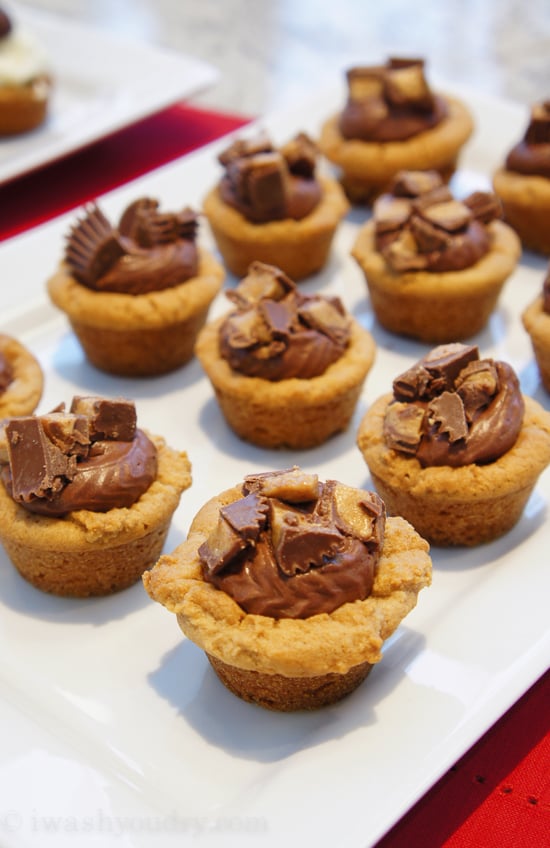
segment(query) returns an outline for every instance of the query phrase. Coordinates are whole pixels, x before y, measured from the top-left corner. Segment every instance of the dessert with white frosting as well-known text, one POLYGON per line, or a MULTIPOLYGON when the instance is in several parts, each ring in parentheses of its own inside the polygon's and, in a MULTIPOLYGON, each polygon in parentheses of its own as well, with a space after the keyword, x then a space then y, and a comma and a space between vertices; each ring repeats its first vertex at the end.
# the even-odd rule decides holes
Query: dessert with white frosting
POLYGON ((6 11, 0 7, 0 136, 16 135, 34 129, 44 122, 46 118, 52 87, 52 72, 47 52, 32 33, 26 30, 10 18, 6 11))

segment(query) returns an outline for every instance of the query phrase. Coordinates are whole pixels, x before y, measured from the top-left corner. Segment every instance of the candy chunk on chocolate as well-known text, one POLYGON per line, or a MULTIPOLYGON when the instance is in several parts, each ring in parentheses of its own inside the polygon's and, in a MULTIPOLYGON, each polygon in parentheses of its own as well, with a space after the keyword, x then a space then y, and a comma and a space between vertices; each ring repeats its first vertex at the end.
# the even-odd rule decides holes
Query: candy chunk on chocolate
POLYGON ((134 238, 140 246, 146 248, 173 243, 183 238, 194 240, 198 227, 198 218, 192 210, 186 209, 179 213, 163 212, 148 209, 146 210, 138 210, 134 231, 134 238))
POLYGON ((422 215, 431 223, 451 233, 461 230, 467 227, 473 218, 471 210, 462 202, 455 200, 451 200, 434 204, 422 209, 422 215))
POLYGON ((248 273, 240 282, 235 289, 226 292, 226 296, 232 301, 243 307, 255 304, 263 298, 268 298, 274 300, 280 300, 290 291, 295 290, 295 283, 280 269, 266 263, 255 261, 249 266, 248 273))
POLYGON ((388 405, 384 421, 384 434, 389 447, 407 453, 414 454, 421 439, 425 414, 423 408, 411 403, 396 401, 388 405))
POLYGON ((89 417, 90 438, 92 441, 103 440, 132 441, 136 432, 137 417, 134 403, 124 399, 115 399, 111 400, 93 396, 74 396, 70 411, 75 414, 89 417))
POLYGON ((376 97, 382 94, 384 85, 385 66, 358 66, 349 69, 346 74, 350 99, 356 101, 360 101, 376 97))
POLYGON ((378 495, 350 487, 337 482, 333 490, 334 514, 336 526, 347 535, 351 535, 363 542, 367 542, 381 546, 383 539, 383 533, 385 518, 385 510, 383 502, 378 495))
POLYGON ((476 191, 465 198, 463 202, 470 210, 474 218, 484 224, 490 223, 491 221, 501 219, 503 216, 502 205, 499 199, 495 194, 488 192, 476 191))
POLYGON ((253 208, 258 219, 270 220, 284 217, 286 208, 286 198, 288 174, 288 169, 281 154, 275 151, 271 153, 263 153, 253 157, 241 159, 229 164, 227 170, 227 175, 238 197, 246 204, 253 208))
POLYGON ((186 207, 176 214, 178 229, 178 234, 179 238, 195 241, 198 232, 199 224, 199 215, 190 207, 186 207))
POLYGON ((444 204, 448 202, 454 202, 454 198, 447 185, 442 185, 429 192, 421 195, 411 201, 413 211, 418 215, 428 217, 424 215, 424 210, 440 204, 444 204))
POLYGON ((397 173, 394 178, 391 185, 391 192, 395 197, 416 198, 422 195, 430 193, 440 187, 444 187, 442 179, 440 175, 437 171, 408 171, 404 170, 397 173))
POLYGON ((180 239, 195 240, 198 229, 198 216, 189 206, 178 212, 159 212, 159 202, 155 199, 143 197, 130 204, 124 211, 120 218, 118 226, 119 233, 125 237, 134 240, 140 247, 149 248, 159 245, 172 243, 180 239))
POLYGON ((404 197, 394 197, 388 194, 380 196, 375 202, 373 212, 377 233, 391 232, 405 225, 409 218, 411 211, 411 203, 409 199, 404 197))
POLYGON ((73 478, 76 465, 76 457, 67 455, 49 440, 38 417, 30 416, 11 419, 6 426, 6 431, 11 477, 12 496, 15 501, 24 503, 36 498, 42 498, 55 493, 69 480, 73 478))
POLYGON ((267 497, 277 498, 290 503, 303 503, 314 500, 319 496, 319 484, 318 475, 306 473, 296 466, 291 469, 282 471, 269 472, 245 477, 244 486, 245 492, 256 491, 267 497))
POLYGON ((280 302, 266 299, 261 301, 258 307, 258 311, 268 327, 271 334, 276 337, 286 337, 289 333, 293 323, 293 311, 289 305, 284 302, 280 302))
POLYGON ((384 94, 389 103, 396 107, 412 105, 417 109, 429 111, 433 108, 433 96, 425 79, 423 63, 419 62, 401 67, 394 67, 387 71, 384 80, 384 94))
POLYGON ((488 406, 500 388, 497 370, 492 360, 479 360, 470 363, 461 371, 456 380, 456 389, 464 404, 467 420, 471 421, 475 418, 477 413, 488 406))
POLYGON ((199 556, 208 573, 212 575, 219 573, 240 553, 247 547, 248 543, 220 514, 216 527, 198 549, 199 556))
POLYGON ((348 339, 349 321, 345 314, 340 300, 336 298, 331 300, 325 299, 308 299, 298 305, 298 315, 308 326, 321 332, 337 342, 342 343, 348 339))
POLYGON ((307 179, 314 177, 317 155, 317 147, 314 141, 306 134, 302 132, 289 141, 280 148, 280 151, 286 161, 291 173, 297 176, 301 176, 307 179))
POLYGON ((86 416, 60 412, 53 412, 49 414, 40 416, 40 421, 45 432, 50 441, 64 453, 82 456, 87 456, 90 443, 90 434, 89 421, 86 416))
POLYGON ((274 500, 270 500, 270 520, 272 543, 276 561, 282 572, 288 576, 304 573, 310 569, 322 565, 331 559, 342 542, 341 534, 325 524, 316 522, 309 516, 274 500))
POLYGON ((432 400, 428 407, 429 420, 431 424, 436 426, 440 433, 448 435, 450 442, 455 442, 467 437, 468 433, 468 426, 462 399, 456 392, 445 391, 440 395, 432 400))
POLYGON ((452 390, 457 376, 468 363, 479 359, 479 352, 477 346, 458 343, 437 346, 417 363, 395 378, 393 382, 394 397, 400 401, 427 400, 444 390, 452 390))
POLYGON ((460 343, 453 343, 437 346, 424 357, 421 361, 423 365, 432 375, 441 377, 447 388, 453 388, 455 379, 463 368, 467 366, 469 362, 476 361, 479 357, 479 351, 477 345, 468 345, 460 343))
POLYGON ((121 235, 132 239, 136 239, 137 231, 137 222, 141 216, 149 212, 155 213, 160 203, 155 199, 147 197, 142 197, 135 200, 127 206, 120 217, 118 224, 118 230, 121 235))
POLYGON ((407 230, 402 230, 397 237, 383 248, 382 252, 389 265, 396 271, 400 272, 410 270, 421 270, 427 267, 427 259, 419 252, 417 243, 411 231, 407 230))
POLYGON ((419 57, 392 56, 388 58, 387 65, 390 70, 415 66, 420 66, 423 68, 425 65, 425 59, 419 57))
POLYGON ((246 349, 260 343, 268 343, 271 337, 268 328, 265 323, 257 313, 252 311, 248 311, 231 316, 231 321, 227 323, 228 342, 230 346, 237 349, 241 348, 246 349))
POLYGON ((444 249, 450 242, 450 236, 446 231, 434 225, 418 215, 413 215, 410 221, 411 231, 415 239, 417 245, 420 252, 425 253, 444 249))
POLYGON ((251 138, 238 138, 218 156, 218 160, 222 165, 226 166, 231 162, 243 158, 273 151, 273 146, 268 136, 265 132, 261 132, 251 138))
POLYGON ((126 252, 118 234, 96 204, 91 204, 86 210, 86 214, 71 229, 68 235, 65 253, 65 259, 77 280, 89 287, 94 287, 96 283, 126 252))
POLYGON ((397 377, 393 381, 393 392, 396 400, 403 401, 410 401, 423 398, 425 397, 432 378, 430 372, 425 369, 421 364, 417 363, 397 377))
POLYGON ((267 501, 256 493, 251 493, 245 497, 239 499, 224 507, 219 511, 225 520, 233 529, 237 533, 245 540, 255 542, 264 526, 265 526, 268 509, 268 505, 267 501))

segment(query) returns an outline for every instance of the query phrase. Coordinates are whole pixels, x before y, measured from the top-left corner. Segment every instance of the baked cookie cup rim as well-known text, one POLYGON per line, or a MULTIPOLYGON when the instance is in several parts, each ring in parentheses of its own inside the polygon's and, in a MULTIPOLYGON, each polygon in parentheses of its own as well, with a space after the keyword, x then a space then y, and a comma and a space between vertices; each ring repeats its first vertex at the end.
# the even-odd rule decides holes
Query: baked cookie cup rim
POLYGON ((474 129, 474 123, 471 113, 462 100, 447 94, 440 94, 449 108, 449 113, 440 123, 419 133, 411 138, 399 141, 378 142, 344 138, 338 129, 339 113, 333 114, 322 125, 318 144, 327 159, 342 168, 346 175, 377 185, 386 183, 397 171, 404 169, 424 170, 441 168, 447 166, 471 135, 474 129))
POLYGON ((388 487, 402 491, 415 498, 435 498, 442 501, 460 503, 468 503, 474 500, 490 500, 530 487, 550 462, 550 415, 538 402, 524 395, 525 409, 523 424, 517 440, 512 448, 493 462, 480 465, 473 463, 464 466, 452 467, 447 465, 422 467, 416 457, 406 455, 386 446, 383 437, 383 422, 386 409, 394 396, 389 393, 378 398, 365 414, 358 427, 357 444, 371 473, 380 478, 388 487))
POLYGON ((130 330, 156 329, 186 321, 207 308, 221 289, 225 275, 224 267, 207 251, 200 249, 198 274, 176 286, 143 294, 134 295, 114 292, 101 292, 90 289, 78 282, 71 274, 68 267, 63 262, 57 271, 47 282, 48 294, 55 305, 69 316, 71 320, 90 326, 122 332, 130 330))
POLYGON ((380 661, 382 645, 416 604, 418 593, 431 582, 431 562, 428 543, 401 517, 387 519, 384 545, 371 595, 366 599, 344 604, 331 613, 315 615, 306 619, 274 618, 245 612, 229 595, 204 580, 198 550, 217 521, 220 507, 243 497, 241 487, 233 487, 207 502, 193 520, 187 540, 172 553, 163 555, 152 569, 143 576, 143 581, 150 596, 176 615, 183 633, 207 653, 234 667, 290 677, 312 677, 332 672, 342 674, 365 661, 374 664, 380 661))
POLYGON ((84 509, 71 512, 62 517, 48 516, 33 513, 18 504, 10 497, 2 483, 0 483, 0 541, 10 539, 31 549, 73 552, 83 548, 101 549, 114 547, 148 535, 155 526, 165 523, 173 514, 178 506, 182 494, 191 484, 191 465, 186 453, 169 448, 162 437, 147 433, 157 448, 158 466, 156 479, 131 507, 113 508, 106 512, 96 512, 84 509))
POLYGON ((195 353, 214 387, 234 396, 241 396, 244 402, 248 397, 257 403, 273 406, 276 410, 282 402, 289 403, 294 395, 297 399, 314 403, 327 400, 331 393, 331 387, 338 395, 348 391, 364 380, 372 366, 376 355, 376 344, 371 334, 352 317, 350 343, 341 357, 333 363, 319 376, 306 379, 300 378, 289 378, 278 381, 272 381, 257 377, 251 377, 235 371, 221 355, 219 349, 219 329, 226 317, 222 316, 206 325, 200 332, 195 347, 195 353))
POLYGON ((463 269, 454 271, 436 271, 418 270, 398 272, 392 269, 383 256, 375 247, 375 223, 371 220, 362 226, 356 238, 351 252, 364 274, 368 284, 372 284, 397 296, 405 290, 407 294, 428 298, 443 298, 454 295, 460 298, 492 291, 496 285, 502 284, 514 271, 521 255, 521 242, 514 230, 501 220, 492 221, 488 226, 491 238, 490 250, 473 265, 463 269))
POLYGON ((550 314, 545 311, 543 305, 543 299, 542 295, 538 295, 522 312, 522 322, 527 333, 531 336, 533 341, 537 342, 541 347, 546 346, 550 351, 550 314))
POLYGON ((513 203, 529 205, 533 204, 540 205, 545 208, 550 206, 550 179, 545 176, 524 174, 518 172, 510 171, 505 168, 499 168, 493 175, 493 189, 504 205, 509 202, 513 203))
POLYGON ((310 213, 301 219, 284 218, 280 220, 257 223, 251 222, 239 211, 222 200, 218 183, 210 189, 203 200, 203 211, 213 230, 218 229, 235 242, 266 244, 273 242, 287 242, 295 239, 297 249, 301 240, 307 237, 318 237, 320 232, 325 231, 332 232, 350 209, 350 205, 338 181, 326 176, 318 176, 317 178, 322 187, 322 199, 310 213))
POLYGON ((44 381, 44 375, 39 362, 29 349, 16 339, 8 334, 0 333, 0 351, 4 356, 13 369, 13 379, 4 392, 0 393, 0 418, 11 417, 30 414, 34 411, 42 396, 44 381))

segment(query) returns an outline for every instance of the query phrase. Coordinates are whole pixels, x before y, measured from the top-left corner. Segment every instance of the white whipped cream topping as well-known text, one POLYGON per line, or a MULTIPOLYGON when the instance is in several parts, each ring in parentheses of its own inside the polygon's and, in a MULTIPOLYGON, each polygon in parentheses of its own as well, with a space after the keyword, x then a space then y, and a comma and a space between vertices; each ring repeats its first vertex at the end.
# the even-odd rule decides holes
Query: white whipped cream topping
POLYGON ((15 28, 8 36, 0 40, 0 85, 25 84, 37 76, 49 72, 49 63, 46 53, 31 34, 15 28))

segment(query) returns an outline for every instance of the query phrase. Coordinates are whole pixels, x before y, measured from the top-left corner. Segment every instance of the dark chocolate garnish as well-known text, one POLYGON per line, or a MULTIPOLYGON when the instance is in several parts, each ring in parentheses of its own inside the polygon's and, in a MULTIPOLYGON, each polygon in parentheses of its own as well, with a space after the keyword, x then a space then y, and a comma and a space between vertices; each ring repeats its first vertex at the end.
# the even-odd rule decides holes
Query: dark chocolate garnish
POLYGON ((97 205, 93 203, 86 208, 84 216, 71 228, 67 240, 65 258, 77 280, 87 286, 92 287, 95 283, 126 251, 117 232, 97 205))

